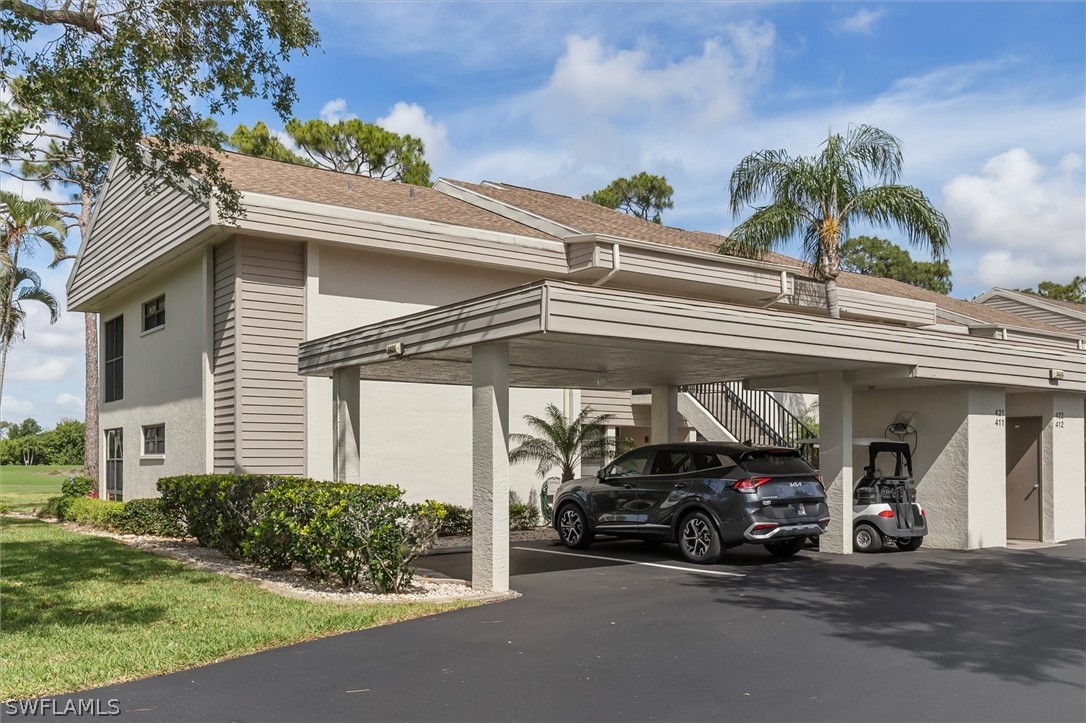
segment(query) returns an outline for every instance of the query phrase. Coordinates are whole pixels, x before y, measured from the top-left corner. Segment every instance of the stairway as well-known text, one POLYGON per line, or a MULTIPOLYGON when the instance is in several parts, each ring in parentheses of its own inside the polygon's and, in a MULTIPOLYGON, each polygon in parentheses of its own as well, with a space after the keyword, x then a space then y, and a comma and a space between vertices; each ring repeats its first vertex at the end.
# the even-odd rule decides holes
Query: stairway
MULTIPOLYGON (((728 434, 739 442, 749 441, 756 445, 781 446, 796 446, 799 440, 812 438, 818 435, 793 414, 770 392, 748 389, 740 382, 718 382, 684 386, 679 390, 687 394, 711 415, 728 434)), ((699 429, 703 436, 710 439, 715 438, 699 429)))

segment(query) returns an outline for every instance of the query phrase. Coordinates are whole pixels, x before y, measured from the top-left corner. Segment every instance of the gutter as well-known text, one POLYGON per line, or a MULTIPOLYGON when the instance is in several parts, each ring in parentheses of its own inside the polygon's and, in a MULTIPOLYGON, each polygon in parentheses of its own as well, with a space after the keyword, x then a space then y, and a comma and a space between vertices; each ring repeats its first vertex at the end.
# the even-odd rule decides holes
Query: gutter
POLYGON ((611 280, 621 269, 620 244, 615 241, 612 245, 612 265, 610 271, 603 277, 591 284, 594 288, 602 286, 611 280))
POLYGON ((766 309, 790 296, 788 289, 788 271, 780 271, 780 293, 764 301, 764 303, 759 306, 759 308, 766 309))

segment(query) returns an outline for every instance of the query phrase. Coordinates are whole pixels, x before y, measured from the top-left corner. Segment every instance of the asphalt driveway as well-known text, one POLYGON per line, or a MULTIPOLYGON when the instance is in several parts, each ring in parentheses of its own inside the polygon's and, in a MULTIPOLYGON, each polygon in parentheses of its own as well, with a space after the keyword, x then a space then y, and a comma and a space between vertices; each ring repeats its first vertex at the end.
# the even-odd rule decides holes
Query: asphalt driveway
MULTIPOLYGON (((119 699, 124 721, 527 720, 1080 721, 1086 720, 1086 549, 1081 540, 1062 547, 1030 551, 920 552, 840 557, 809 552, 780 561, 757 549, 730 552, 723 564, 702 570, 680 562, 674 547, 632 542, 600 542, 581 556, 544 543, 514 544, 512 585, 523 598, 270 651, 193 670, 79 694, 81 698, 119 699)), ((425 566, 452 577, 466 577, 471 566, 468 553, 426 557, 425 566)))

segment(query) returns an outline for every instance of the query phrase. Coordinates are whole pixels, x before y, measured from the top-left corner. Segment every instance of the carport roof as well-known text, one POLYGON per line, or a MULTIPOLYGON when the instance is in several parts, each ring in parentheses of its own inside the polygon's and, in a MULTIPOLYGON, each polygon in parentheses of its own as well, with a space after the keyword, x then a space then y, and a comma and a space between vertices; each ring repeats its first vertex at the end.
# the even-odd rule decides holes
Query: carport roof
POLYGON ((1086 391, 1086 369, 1082 368, 1080 352, 1035 347, 1006 341, 812 316, 786 312, 551 281, 543 281, 369 325, 303 343, 299 350, 299 373, 306 375, 330 375, 334 369, 357 366, 363 379, 405 382, 472 384, 472 346, 502 341, 509 344, 509 384, 514 387, 627 389, 652 385, 705 383, 740 379, 807 376, 827 370, 865 370, 866 379, 891 380, 896 386, 921 381, 995 384, 999 386, 1052 389, 1048 369, 1063 368, 1067 377, 1059 383, 1063 391, 1086 391), (399 343, 402 354, 388 348, 399 343))

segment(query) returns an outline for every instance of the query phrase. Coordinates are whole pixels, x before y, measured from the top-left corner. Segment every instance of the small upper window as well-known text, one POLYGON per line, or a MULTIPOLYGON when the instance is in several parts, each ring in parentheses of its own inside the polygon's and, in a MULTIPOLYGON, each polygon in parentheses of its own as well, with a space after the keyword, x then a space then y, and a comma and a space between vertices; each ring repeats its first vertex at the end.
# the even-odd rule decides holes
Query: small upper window
POLYGON ((143 427, 143 436, 144 440, 143 455, 150 456, 156 455, 160 456, 165 454, 165 424, 157 424, 143 427))
POLYGON ((156 298, 143 304, 143 331, 149 331, 164 326, 165 322, 165 295, 156 298))

